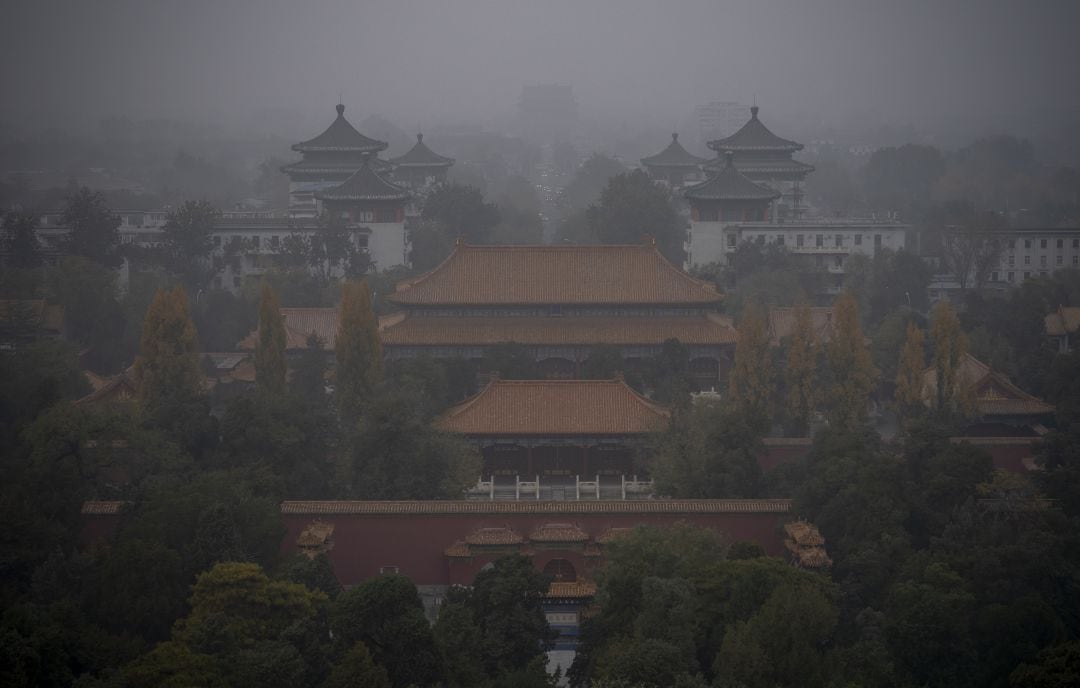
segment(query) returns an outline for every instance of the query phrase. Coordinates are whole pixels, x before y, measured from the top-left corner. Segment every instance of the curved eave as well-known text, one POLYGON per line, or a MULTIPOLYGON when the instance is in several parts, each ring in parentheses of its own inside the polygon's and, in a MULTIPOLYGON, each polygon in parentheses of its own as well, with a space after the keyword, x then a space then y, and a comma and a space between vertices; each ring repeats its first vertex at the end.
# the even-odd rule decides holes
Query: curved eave
POLYGON ((362 195, 356 194, 347 194, 341 195, 322 193, 324 194, 316 193, 315 196, 318 200, 329 201, 389 201, 404 200, 408 198, 408 194, 394 194, 376 195, 366 194, 362 195))
POLYGON ((449 160, 438 162, 410 162, 400 163, 390 159, 391 164, 395 167, 404 168, 420 168, 443 167, 450 167, 454 165, 455 161, 452 159, 447 159, 449 160))

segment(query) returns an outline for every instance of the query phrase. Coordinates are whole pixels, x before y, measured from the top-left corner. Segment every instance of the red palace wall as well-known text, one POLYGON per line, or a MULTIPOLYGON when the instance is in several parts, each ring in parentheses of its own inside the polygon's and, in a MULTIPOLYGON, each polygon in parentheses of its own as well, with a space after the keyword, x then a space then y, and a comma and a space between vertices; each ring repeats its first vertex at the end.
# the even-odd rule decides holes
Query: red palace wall
POLYGON ((527 541, 534 528, 549 524, 572 524, 589 535, 591 542, 611 528, 631 528, 639 525, 666 526, 682 522, 709 528, 726 534, 730 539, 757 542, 772 556, 784 553, 782 525, 792 519, 787 512, 791 505, 785 500, 715 500, 696 502, 654 501, 646 502, 347 502, 284 502, 282 508, 286 532, 282 544, 283 554, 297 551, 297 538, 314 520, 333 524, 332 547, 327 552, 340 582, 349 587, 379 574, 389 566, 421 585, 469 584, 483 565, 507 551, 518 549, 512 545, 500 551, 475 552, 473 558, 450 558, 444 550, 483 528, 505 528, 526 539, 519 549, 530 553, 540 570, 553 558, 567 559, 580 576, 594 565, 595 557, 585 557, 583 543, 558 544, 527 541), (409 513, 418 507, 424 513, 409 513))
POLYGON ((781 463, 796 462, 803 460, 809 452, 812 446, 812 438, 807 437, 787 438, 770 438, 764 438, 757 455, 757 461, 763 473, 768 472, 781 463))
POLYGON ((1032 469, 1035 445, 1040 441, 1040 437, 955 437, 951 439, 955 443, 967 443, 991 455, 993 468, 1016 473, 1024 473, 1032 469))

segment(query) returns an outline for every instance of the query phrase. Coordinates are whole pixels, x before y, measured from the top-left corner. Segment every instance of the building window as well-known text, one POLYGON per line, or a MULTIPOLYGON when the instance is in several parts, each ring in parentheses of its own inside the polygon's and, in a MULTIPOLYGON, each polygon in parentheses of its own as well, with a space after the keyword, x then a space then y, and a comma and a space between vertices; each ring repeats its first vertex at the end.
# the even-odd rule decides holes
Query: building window
POLYGON ((834 257, 834 264, 836 268, 843 268, 843 255, 838 255, 834 257))
POLYGON ((1029 249, 1032 247, 1032 243, 1030 239, 1025 239, 1024 242, 1024 248, 1029 249))
POLYGON ((1072 260, 1072 266, 1076 266, 1080 265, 1080 256, 1073 255, 1072 260))
POLYGON ((253 249, 260 249, 260 237, 256 235, 251 237, 251 245, 253 249))
POLYGON ((239 288, 241 285, 241 277, 238 275, 234 276, 233 276, 232 280, 234 289, 235 288, 239 288))
POLYGON ((1072 248, 1076 249, 1080 248, 1080 239, 1073 239, 1072 244, 1072 248))
POLYGON ((1014 280, 1014 275, 1015 273, 1011 271, 1010 270, 1007 274, 1007 281, 1009 282, 1013 282, 1014 280))
POLYGON ((1009 241, 1008 239, 1008 248, 1011 249, 1015 249, 1015 245, 1016 243, 1014 239, 1010 239, 1009 241))
POLYGON ((800 234, 799 233, 796 237, 796 245, 800 248, 804 246, 804 235, 800 234))
POLYGON ((995 281, 994 282, 998 281, 999 275, 998 271, 993 271, 991 275, 991 281, 995 281))
POLYGON ((733 233, 728 234, 728 239, 727 243, 729 248, 735 248, 737 244, 737 236, 733 233))
POLYGON ((1056 260, 1056 264, 1059 266, 1063 265, 1063 256, 1059 255, 1057 255, 1056 260))
POLYGON ((1040 271, 1040 277, 1046 277, 1048 273, 1046 272, 1048 271, 1040 271))
POLYGON ((279 235, 272 235, 270 238, 270 247, 276 250, 279 248, 279 235))
POLYGON ((862 235, 860 234, 855 234, 854 237, 854 245, 859 246, 863 245, 862 244, 862 235))
POLYGON ((778 235, 776 238, 776 244, 779 246, 784 246, 785 244, 785 236, 783 235, 778 235))
POLYGON ((819 234, 817 235, 816 236, 816 247, 823 247, 824 238, 823 235, 819 234))
POLYGON ((874 246, 875 252, 881 250, 882 246, 882 235, 876 234, 874 237, 874 246))
POLYGON ((1042 267, 1046 267, 1047 263, 1047 257, 1046 255, 1042 255, 1041 257, 1040 255, 1040 266, 1042 267))
POLYGON ((399 574, 399 566, 380 566, 380 574, 399 574))
POLYGON ((1047 239, 1041 239, 1040 242, 1040 248, 1044 248, 1043 249, 1047 248, 1047 239))
POLYGON ((221 236, 219 235, 214 235, 213 238, 213 244, 216 248, 221 246, 221 236))
POLYGON ((839 234, 835 235, 835 247, 839 247, 838 248, 843 246, 843 235, 839 234))
POLYGON ((356 238, 356 243, 359 248, 367 248, 369 244, 369 237, 366 235, 358 235, 356 238))
POLYGON ((1015 257, 1014 255, 1010 255, 1009 257, 1008 255, 1008 265, 1011 267, 1015 266, 1015 257))
POLYGON ((1060 238, 1056 240, 1056 248, 1060 249, 1063 248, 1063 239, 1060 238))
POLYGON ((1026 265, 1030 265, 1031 263, 1031 256, 1029 255, 1025 255, 1024 258, 1024 264, 1026 265))
POLYGON ((1031 274, 1031 272, 1029 271, 1024 271, 1023 274, 1023 278, 1026 280, 1030 278, 1031 274))

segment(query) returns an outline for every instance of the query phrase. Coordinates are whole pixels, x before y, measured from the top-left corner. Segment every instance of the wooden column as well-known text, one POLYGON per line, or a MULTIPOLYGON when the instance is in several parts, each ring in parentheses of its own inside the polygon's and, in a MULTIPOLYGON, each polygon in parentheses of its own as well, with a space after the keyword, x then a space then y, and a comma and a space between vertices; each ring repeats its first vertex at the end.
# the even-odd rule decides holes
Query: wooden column
POLYGON ((588 446, 584 444, 581 447, 581 475, 584 476, 588 475, 588 446))
POLYGON ((533 454, 533 447, 531 443, 527 447, 527 468, 526 475, 530 476, 534 475, 533 454))

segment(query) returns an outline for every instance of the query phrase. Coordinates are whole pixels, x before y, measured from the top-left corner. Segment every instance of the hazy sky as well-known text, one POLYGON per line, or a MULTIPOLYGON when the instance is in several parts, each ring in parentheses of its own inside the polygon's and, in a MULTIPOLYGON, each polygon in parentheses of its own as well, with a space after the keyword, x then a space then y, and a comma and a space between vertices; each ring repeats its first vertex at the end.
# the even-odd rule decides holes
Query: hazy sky
POLYGON ((758 101, 773 120, 839 127, 876 122, 933 129, 968 124, 976 131, 1061 129, 1080 120, 1080 0, 692 0, 657 2, 630 0, 393 0, 381 1, 79 0, 71 2, 7 0, 0 23, 0 74, 4 97, 0 118, 17 121, 51 122, 123 113, 135 118, 173 117, 235 124, 269 108, 295 113, 307 121, 326 121, 340 95, 356 117, 379 111, 405 126, 478 120, 484 124, 512 112, 523 83, 571 83, 584 114, 650 126, 685 121, 697 104, 714 100, 758 101))

